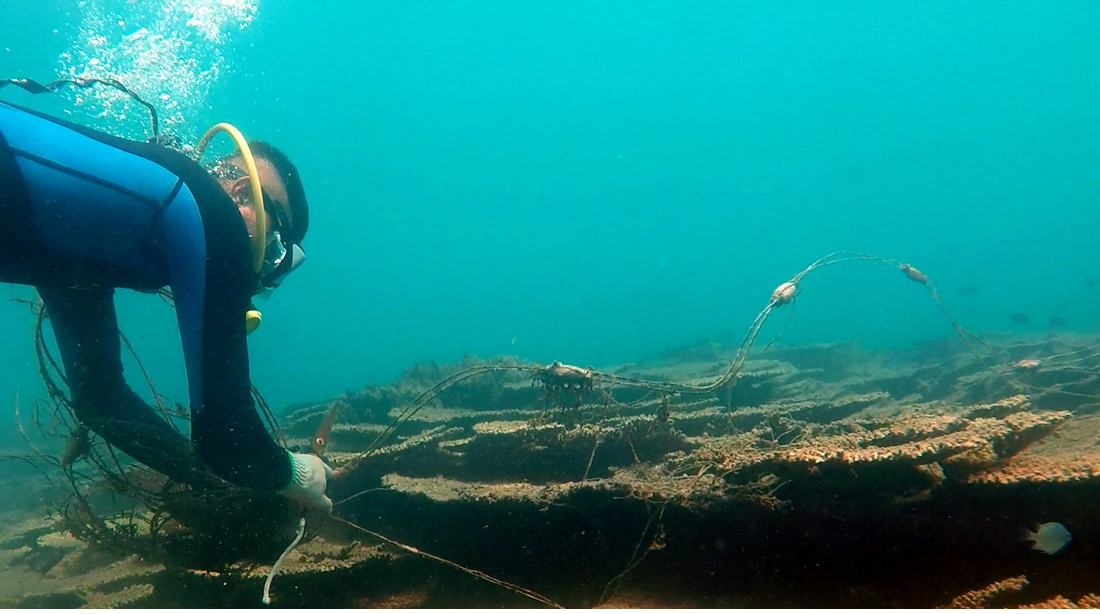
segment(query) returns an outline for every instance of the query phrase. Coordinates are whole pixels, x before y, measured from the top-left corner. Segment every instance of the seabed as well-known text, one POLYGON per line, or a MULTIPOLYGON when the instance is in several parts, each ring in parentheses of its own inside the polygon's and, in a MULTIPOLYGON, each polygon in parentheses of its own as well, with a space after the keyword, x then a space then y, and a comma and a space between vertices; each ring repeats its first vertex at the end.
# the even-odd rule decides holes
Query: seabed
MULTIPOLYGON (((780 347, 752 354, 734 384, 707 396, 657 394, 602 378, 591 390, 551 392, 525 372, 496 371, 461 381, 443 391, 364 458, 362 454, 422 390, 475 364, 522 365, 510 357, 455 365, 417 365, 395 382, 290 410, 280 421, 290 444, 306 449, 334 404, 339 410, 324 453, 333 465, 348 467, 330 489, 336 516, 412 548, 393 547, 339 520, 307 515, 307 533, 270 584, 273 607, 544 607, 545 603, 455 566, 480 572, 568 607, 984 607, 1100 605, 1100 522, 1100 337, 1069 334, 991 339, 978 349, 954 338, 899 350, 867 350, 855 345, 780 347), (1074 535, 1070 544, 1052 556, 1032 549, 1020 534, 1044 522, 1060 522, 1074 535), (1014 367, 1012 362, 1047 357, 1036 366, 1014 367)), ((85 543, 56 512, 18 510, 8 504, 0 544, 0 605, 11 607, 258 607, 270 567, 296 534, 298 513, 290 508, 260 519, 270 539, 253 548, 202 532, 183 520, 161 531, 188 536, 127 552, 125 543, 85 543)), ((711 381, 729 367, 729 349, 705 344, 664 353, 656 360, 601 369, 604 374, 657 381, 711 381)), ((63 493, 26 477, 22 488, 45 502, 63 493)), ((132 519, 135 536, 150 528, 132 519)))

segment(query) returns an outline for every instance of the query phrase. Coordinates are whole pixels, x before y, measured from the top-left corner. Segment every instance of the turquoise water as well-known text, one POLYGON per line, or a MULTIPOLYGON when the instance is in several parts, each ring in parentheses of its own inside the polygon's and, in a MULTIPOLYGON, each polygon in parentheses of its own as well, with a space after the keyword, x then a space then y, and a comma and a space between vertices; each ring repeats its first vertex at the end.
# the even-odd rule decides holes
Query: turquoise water
MULTIPOLYGON (((705 339, 738 340, 775 287, 825 253, 846 248, 911 262, 931 277, 961 324, 975 331, 1046 331, 1054 315, 1070 330, 1095 331, 1100 283, 1094 287, 1100 186, 1100 5, 1088 2, 781 3, 582 1, 327 2, 178 0, 88 3, 16 1, 19 18, 0 20, 0 73, 46 81, 63 74, 112 69, 161 106, 173 130, 191 141, 213 122, 226 121, 287 151, 302 171, 312 208, 306 263, 262 308, 265 324, 250 338, 254 382, 274 406, 323 398, 392 378, 413 362, 508 354, 543 362, 606 365, 705 339), (1012 323, 1012 313, 1028 314, 1031 324, 1012 323)), ((784 340, 790 344, 855 340, 878 346, 898 346, 954 334, 923 289, 887 267, 856 263, 809 276, 784 340)), ((120 321, 163 393, 186 400, 175 315, 155 298, 125 292, 119 295, 120 321)), ((39 391, 27 308, 7 301, 0 308, 0 399, 39 391)), ((8 89, 0 97, 140 136, 145 120, 104 97, 33 97, 8 89)))

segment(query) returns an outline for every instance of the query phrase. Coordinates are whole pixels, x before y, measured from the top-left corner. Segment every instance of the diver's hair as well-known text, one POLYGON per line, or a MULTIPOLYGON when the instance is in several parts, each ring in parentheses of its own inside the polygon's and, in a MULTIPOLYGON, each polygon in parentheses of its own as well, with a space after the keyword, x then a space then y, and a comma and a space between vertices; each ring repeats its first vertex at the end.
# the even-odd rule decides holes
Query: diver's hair
MULTIPOLYGON (((285 153, 265 141, 248 141, 248 145, 254 158, 265 159, 273 165, 285 185, 289 202, 287 204, 293 221, 291 231, 288 236, 282 237, 290 243, 300 243, 308 230, 309 216, 309 210, 305 192, 298 170, 285 153)), ((240 153, 232 154, 231 159, 240 159, 240 153)))

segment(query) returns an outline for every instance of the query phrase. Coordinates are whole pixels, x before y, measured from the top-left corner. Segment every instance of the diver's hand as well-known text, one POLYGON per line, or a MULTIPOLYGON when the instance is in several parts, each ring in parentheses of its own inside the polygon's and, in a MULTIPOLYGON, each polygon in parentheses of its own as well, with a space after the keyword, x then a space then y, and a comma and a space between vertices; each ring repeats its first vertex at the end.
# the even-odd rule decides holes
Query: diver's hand
POLYGON ((325 494, 328 480, 332 478, 333 469, 318 457, 314 455, 288 452, 291 460, 292 470, 291 484, 281 492, 287 497, 323 511, 330 514, 334 503, 325 494))

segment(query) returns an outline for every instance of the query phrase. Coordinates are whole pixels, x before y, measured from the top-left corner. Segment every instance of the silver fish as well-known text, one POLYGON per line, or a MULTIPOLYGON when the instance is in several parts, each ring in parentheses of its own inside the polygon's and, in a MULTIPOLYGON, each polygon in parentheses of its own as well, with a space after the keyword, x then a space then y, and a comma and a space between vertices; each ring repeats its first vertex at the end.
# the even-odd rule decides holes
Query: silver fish
POLYGON ((1049 555, 1055 554, 1065 547, 1072 539, 1072 535, 1062 524, 1054 522, 1048 522, 1037 527, 1037 531, 1033 532, 1025 529, 1022 540, 1033 542, 1032 549, 1041 551, 1049 555))

